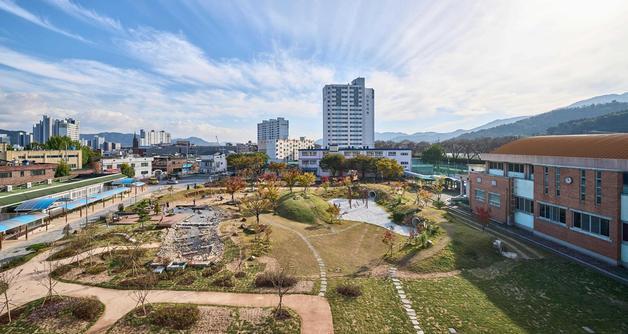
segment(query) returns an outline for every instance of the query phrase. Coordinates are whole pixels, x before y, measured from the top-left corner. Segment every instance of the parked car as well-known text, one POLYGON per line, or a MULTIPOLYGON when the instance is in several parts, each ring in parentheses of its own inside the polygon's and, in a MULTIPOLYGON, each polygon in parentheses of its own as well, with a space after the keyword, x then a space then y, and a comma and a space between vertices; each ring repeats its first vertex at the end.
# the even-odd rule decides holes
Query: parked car
POLYGON ((167 184, 178 184, 178 181, 175 179, 169 179, 167 182, 167 184))
POLYGON ((155 177, 152 177, 148 179, 148 184, 152 185, 156 185, 159 184, 159 180, 155 177))

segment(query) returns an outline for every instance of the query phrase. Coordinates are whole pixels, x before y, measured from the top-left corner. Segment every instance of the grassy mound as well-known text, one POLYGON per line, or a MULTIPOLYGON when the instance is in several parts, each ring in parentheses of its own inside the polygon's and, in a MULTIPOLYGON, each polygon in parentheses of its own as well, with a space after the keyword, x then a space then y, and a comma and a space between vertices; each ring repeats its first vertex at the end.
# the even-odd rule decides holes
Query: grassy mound
POLYGON ((325 200, 318 196, 313 194, 308 194, 305 198, 302 193, 293 193, 284 195, 279 200, 279 204, 276 211, 278 215, 284 218, 303 223, 311 224, 328 221, 328 214, 326 211, 329 207, 329 205, 325 200))

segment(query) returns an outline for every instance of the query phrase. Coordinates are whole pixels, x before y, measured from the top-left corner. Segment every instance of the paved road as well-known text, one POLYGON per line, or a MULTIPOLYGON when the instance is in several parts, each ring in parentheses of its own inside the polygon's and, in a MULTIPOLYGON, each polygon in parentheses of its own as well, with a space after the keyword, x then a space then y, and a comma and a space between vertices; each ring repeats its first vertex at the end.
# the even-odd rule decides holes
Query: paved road
MULTIPOLYGON (((58 294, 79 297, 96 296, 105 306, 104 313, 89 330, 88 333, 104 333, 119 319, 134 308, 137 304, 133 297, 133 291, 102 288, 70 283, 58 282, 54 289, 58 294)), ((154 290, 148 294, 147 301, 151 303, 185 303, 219 305, 243 307, 275 307, 278 303, 278 297, 273 294, 257 294, 214 292, 184 291, 154 290)), ((328 334, 333 333, 333 324, 330 306, 325 298, 311 295, 293 294, 284 297, 284 304, 296 312, 301 317, 301 333, 308 334, 328 334)), ((15 308, 46 295, 47 289, 40 283, 46 280, 47 272, 41 271, 45 266, 45 259, 49 256, 50 250, 35 257, 30 261, 14 270, 20 273, 16 284, 10 287, 8 291, 9 297, 15 308)), ((84 253, 71 259, 65 259, 53 262, 56 266, 108 251, 106 247, 94 249, 90 254, 84 253)), ((144 247, 149 248, 157 246, 156 244, 149 244, 144 247)))

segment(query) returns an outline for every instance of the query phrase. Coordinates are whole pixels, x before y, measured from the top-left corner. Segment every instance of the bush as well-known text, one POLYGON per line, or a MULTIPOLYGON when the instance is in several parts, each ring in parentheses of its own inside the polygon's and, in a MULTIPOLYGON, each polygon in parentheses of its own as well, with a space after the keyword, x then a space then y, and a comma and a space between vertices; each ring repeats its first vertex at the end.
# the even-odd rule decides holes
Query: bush
POLYGON ((156 275, 152 273, 146 273, 142 275, 125 279, 119 282, 118 285, 124 288, 140 288, 151 287, 157 284, 158 279, 156 275))
POLYGON ((234 277, 239 279, 244 278, 246 277, 246 273, 243 271, 239 271, 234 274, 234 277))
POLYGON ((84 273, 91 275, 95 275, 104 272, 107 268, 106 264, 102 263, 98 263, 88 267, 84 270, 84 273))
POLYGON ((26 246, 26 250, 37 252, 38 252, 49 247, 49 244, 47 243, 35 243, 37 244, 33 244, 27 247, 26 246))
POLYGON ((98 300, 91 298, 77 298, 70 306, 70 311, 73 317, 77 319, 90 322, 95 320, 99 317, 102 310, 102 304, 98 300))
POLYGON ((62 259, 76 255, 77 251, 74 247, 69 246, 67 247, 62 249, 54 253, 47 258, 48 261, 52 261, 62 259))
POLYGON ((271 288, 275 287, 274 282, 283 282, 282 287, 289 287, 293 286, 297 283, 297 279, 284 273, 278 272, 264 272, 257 275, 254 283, 256 288, 271 288))
POLYGON ((58 267, 51 272, 51 275, 54 277, 60 277, 66 274, 73 269, 71 265, 64 265, 59 267, 58 267))
POLYGON ((232 287, 236 284, 234 284, 233 275, 231 272, 227 271, 223 271, 212 281, 212 285, 220 287, 232 287))
POLYGON ((442 209, 445 205, 445 201, 444 203, 442 200, 437 200, 433 201, 433 203, 434 207, 438 209, 442 209))
POLYGON ((354 298, 359 296, 362 294, 362 290, 360 286, 348 283, 342 283, 335 288, 336 292, 341 295, 346 297, 350 297, 354 298))
POLYGON ((177 284, 179 285, 186 286, 193 284, 196 280, 196 275, 192 272, 186 272, 177 280, 177 284))
POLYGON ((210 277, 216 274, 222 270, 224 265, 215 263, 210 263, 210 264, 207 268, 203 269, 201 275, 204 277, 210 277))
POLYGON ((153 312, 150 313, 149 318, 150 323, 156 326, 162 327, 166 327, 177 330, 185 330, 190 328, 199 320, 199 311, 197 305, 167 305, 156 308, 153 312))

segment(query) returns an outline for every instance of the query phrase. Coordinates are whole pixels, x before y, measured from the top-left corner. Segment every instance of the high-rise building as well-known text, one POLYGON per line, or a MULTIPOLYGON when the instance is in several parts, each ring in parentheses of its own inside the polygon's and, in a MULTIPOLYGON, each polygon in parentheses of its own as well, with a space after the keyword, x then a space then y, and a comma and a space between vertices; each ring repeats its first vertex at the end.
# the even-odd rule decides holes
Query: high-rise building
POLYGON ((155 131, 157 130, 151 130, 147 131, 143 129, 140 129, 139 134, 139 146, 148 146, 164 144, 171 144, 171 134, 163 130, 155 131))
POLYGON ((336 146, 341 147, 370 148, 374 147, 374 89, 365 87, 365 79, 360 77, 355 79, 349 84, 335 84, 325 85, 323 89, 323 147, 336 146))
POLYGON ((43 144, 48 141, 52 134, 52 122, 49 116, 43 114, 42 120, 33 126, 33 141, 39 143, 43 144))
POLYGON ((67 118, 62 120, 58 119, 54 120, 53 127, 53 136, 66 136, 73 140, 79 141, 80 122, 71 118, 67 118))
POLYGON ((22 132, 18 132, 15 144, 22 147, 26 147, 30 145, 33 141, 33 135, 30 133, 22 132))
POLYGON ((275 119, 263 120, 262 122, 257 124, 257 143, 258 147, 261 151, 265 151, 268 143, 272 143, 279 139, 288 139, 289 135, 289 121, 281 117, 275 119))

